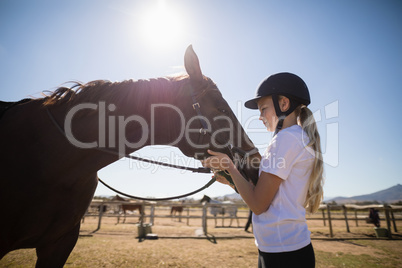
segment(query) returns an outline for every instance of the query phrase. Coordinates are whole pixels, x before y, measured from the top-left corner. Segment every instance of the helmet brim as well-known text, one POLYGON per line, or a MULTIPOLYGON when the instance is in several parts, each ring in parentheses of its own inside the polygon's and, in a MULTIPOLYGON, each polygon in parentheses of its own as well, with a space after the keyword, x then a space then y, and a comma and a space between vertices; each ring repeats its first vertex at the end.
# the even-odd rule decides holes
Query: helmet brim
POLYGON ((258 102, 262 97, 260 96, 249 100, 244 103, 244 106, 247 108, 255 110, 258 109, 258 102))

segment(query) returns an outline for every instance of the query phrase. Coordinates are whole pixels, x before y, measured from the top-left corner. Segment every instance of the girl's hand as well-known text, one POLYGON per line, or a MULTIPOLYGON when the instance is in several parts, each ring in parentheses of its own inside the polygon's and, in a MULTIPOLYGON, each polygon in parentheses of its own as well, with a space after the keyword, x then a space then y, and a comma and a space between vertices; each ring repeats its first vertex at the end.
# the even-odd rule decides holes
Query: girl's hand
POLYGON ((213 170, 219 170, 217 171, 224 170, 229 170, 229 169, 234 167, 234 165, 231 159, 225 154, 208 150, 208 153, 212 155, 212 156, 202 161, 201 162, 204 167, 207 167, 212 169, 213 170))

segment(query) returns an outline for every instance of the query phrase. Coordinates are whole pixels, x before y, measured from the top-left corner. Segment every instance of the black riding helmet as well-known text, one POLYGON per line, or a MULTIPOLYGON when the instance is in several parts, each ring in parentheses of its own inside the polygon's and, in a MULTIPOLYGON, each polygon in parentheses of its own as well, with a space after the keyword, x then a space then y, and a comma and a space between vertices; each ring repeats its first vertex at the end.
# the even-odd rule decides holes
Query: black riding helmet
POLYGON ((256 93, 256 97, 250 100, 245 103, 245 107, 252 109, 258 109, 258 101, 263 97, 268 96, 272 96, 272 98, 276 114, 278 117, 279 121, 274 135, 281 129, 283 124, 283 120, 291 113, 300 105, 309 105, 311 101, 310 100, 310 96, 308 88, 304 81, 300 77, 296 75, 291 73, 284 72, 282 73, 278 73, 270 76, 264 80, 262 82, 259 86, 256 93), (290 99, 290 108, 286 111, 282 112, 279 107, 278 96, 282 95, 290 99))

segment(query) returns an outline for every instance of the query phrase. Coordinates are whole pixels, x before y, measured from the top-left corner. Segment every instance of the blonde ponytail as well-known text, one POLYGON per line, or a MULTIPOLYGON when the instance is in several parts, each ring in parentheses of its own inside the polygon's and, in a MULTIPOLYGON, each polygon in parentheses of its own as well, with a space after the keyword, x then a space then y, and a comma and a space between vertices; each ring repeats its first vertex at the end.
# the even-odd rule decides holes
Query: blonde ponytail
POLYGON ((295 111, 298 117, 299 123, 309 138, 310 141, 307 147, 310 147, 315 153, 315 159, 313 165, 312 171, 309 180, 309 185, 305 203, 304 202, 304 206, 308 212, 313 213, 317 211, 321 202, 323 198, 323 184, 324 180, 323 175, 323 161, 321 148, 320 137, 315 120, 313 114, 310 109, 305 106, 299 106, 295 111))

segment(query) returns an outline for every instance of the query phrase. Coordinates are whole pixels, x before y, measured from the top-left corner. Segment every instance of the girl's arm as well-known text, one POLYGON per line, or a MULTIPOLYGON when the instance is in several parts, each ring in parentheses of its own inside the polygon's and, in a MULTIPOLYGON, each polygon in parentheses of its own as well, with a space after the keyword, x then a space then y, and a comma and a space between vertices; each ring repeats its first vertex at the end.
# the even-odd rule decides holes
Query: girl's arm
POLYGON ((202 162, 204 166, 214 169, 221 170, 225 170, 230 173, 232 179, 236 186, 239 193, 254 214, 258 215, 268 210, 269 207, 280 186, 282 179, 275 175, 265 172, 261 172, 257 185, 255 186, 244 178, 237 169, 231 160, 227 155, 209 150, 208 153, 213 155, 202 162))

